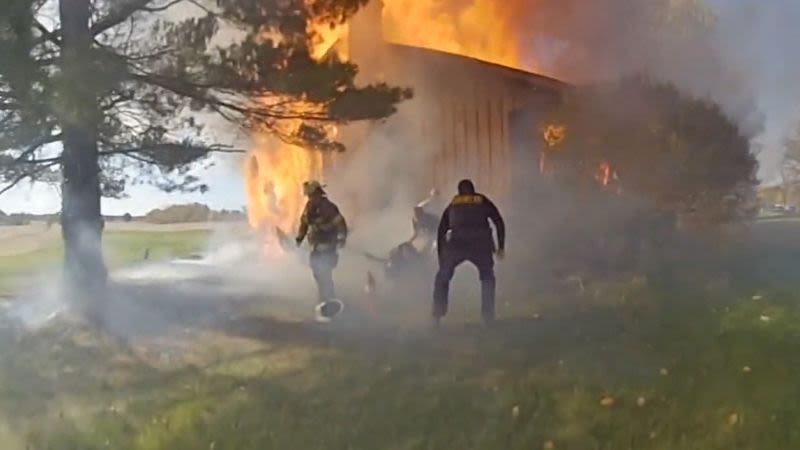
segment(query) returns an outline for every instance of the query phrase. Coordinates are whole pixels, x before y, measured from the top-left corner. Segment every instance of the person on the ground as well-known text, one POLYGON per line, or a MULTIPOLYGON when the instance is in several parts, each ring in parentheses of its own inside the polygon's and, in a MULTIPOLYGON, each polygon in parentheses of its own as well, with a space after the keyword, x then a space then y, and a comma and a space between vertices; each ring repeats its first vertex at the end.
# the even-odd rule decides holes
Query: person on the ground
POLYGON ((341 311, 342 304, 336 296, 333 272, 338 263, 338 249, 345 245, 348 231, 346 221, 335 204, 329 200, 321 184, 316 181, 310 181, 303 184, 304 194, 309 198, 301 217, 299 231, 295 241, 299 246, 307 238, 311 248, 310 263, 314 279, 317 285, 318 293, 317 320, 325 322, 341 311))
POLYGON ((504 256, 505 242, 505 224, 500 212, 493 202, 483 194, 477 193, 471 180, 465 179, 458 183, 458 193, 443 213, 437 232, 437 247, 439 258, 439 269, 436 276, 433 297, 433 316, 436 326, 447 313, 449 297, 449 286, 455 270, 462 262, 469 261, 478 268, 481 283, 482 317, 487 325, 493 323, 495 316, 495 291, 494 252, 501 260, 504 256), (490 222, 494 225, 497 235, 497 247, 493 239, 490 222))
POLYGON ((438 217, 426 211, 423 207, 418 205, 414 208, 412 220, 413 234, 408 243, 414 246, 418 253, 422 254, 426 254, 432 250, 436 241, 436 237, 438 226, 438 217))

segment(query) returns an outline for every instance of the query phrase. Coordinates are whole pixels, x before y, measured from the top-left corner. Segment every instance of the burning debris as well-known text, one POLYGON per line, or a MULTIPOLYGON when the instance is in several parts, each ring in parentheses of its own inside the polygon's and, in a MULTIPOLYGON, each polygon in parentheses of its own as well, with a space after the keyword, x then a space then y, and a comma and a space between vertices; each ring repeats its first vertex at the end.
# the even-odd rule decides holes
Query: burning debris
POLYGON ((619 176, 616 170, 607 162, 603 160, 600 164, 595 175, 595 179, 601 187, 605 188, 616 187, 616 193, 621 194, 621 188, 618 184, 619 180, 619 176))
POLYGON ((548 125, 545 129, 543 135, 545 141, 549 147, 555 147, 562 143, 566 139, 567 135, 567 130, 566 126, 562 125, 548 125))
POLYGON ((553 152, 563 143, 567 136, 567 128, 563 125, 548 125, 544 131, 543 136, 546 146, 540 153, 539 162, 539 170, 540 174, 545 175, 551 173, 548 163, 548 153, 553 152))

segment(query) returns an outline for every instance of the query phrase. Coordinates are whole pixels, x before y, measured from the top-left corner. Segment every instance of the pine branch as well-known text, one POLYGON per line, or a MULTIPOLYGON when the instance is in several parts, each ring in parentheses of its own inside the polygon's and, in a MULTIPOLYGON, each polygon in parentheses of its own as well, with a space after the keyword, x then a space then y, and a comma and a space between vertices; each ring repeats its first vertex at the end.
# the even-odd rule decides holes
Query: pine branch
POLYGON ((94 37, 124 22, 132 15, 138 11, 144 10, 148 4, 152 3, 155 0, 130 0, 126 3, 123 3, 124 0, 117 0, 121 5, 107 16, 98 20, 97 22, 92 25, 90 32, 94 37))
POLYGON ((207 14, 218 18, 218 14, 206 6, 200 3, 200 1, 196 0, 188 0, 189 2, 198 8, 202 10, 207 14))
POLYGON ((38 19, 34 21, 34 26, 41 34, 43 39, 52 43, 61 48, 60 32, 59 30, 53 31, 48 30, 38 19))
POLYGON ((153 7, 148 7, 146 6, 141 8, 141 10, 149 12, 162 12, 176 5, 187 0, 173 0, 161 6, 153 7))
POLYGON ((194 146, 178 143, 158 143, 160 144, 149 145, 131 148, 110 150, 100 152, 99 155, 102 157, 120 155, 126 155, 139 154, 151 152, 177 152, 190 150, 208 153, 246 153, 246 150, 233 148, 234 147, 220 145, 204 146, 194 146))
POLYGON ((130 74, 135 80, 161 88, 181 96, 190 98, 209 106, 215 106, 232 111, 247 117, 263 120, 305 120, 323 122, 334 122, 338 120, 326 114, 310 113, 277 112, 261 105, 238 105, 202 91, 213 89, 212 85, 202 85, 194 84, 185 80, 179 80, 148 73, 130 74))
POLYGON ((15 160, 11 162, 11 166, 22 164, 33 164, 46 163, 56 161, 60 161, 60 158, 52 158, 41 160, 34 160, 26 159, 45 145, 60 141, 62 138, 62 133, 57 134, 43 137, 28 146, 15 160))
POLYGON ((58 161, 52 161, 52 162, 33 168, 19 175, 8 184, 0 189, 0 195, 4 194, 26 179, 33 179, 37 175, 55 165, 58 164, 58 161))

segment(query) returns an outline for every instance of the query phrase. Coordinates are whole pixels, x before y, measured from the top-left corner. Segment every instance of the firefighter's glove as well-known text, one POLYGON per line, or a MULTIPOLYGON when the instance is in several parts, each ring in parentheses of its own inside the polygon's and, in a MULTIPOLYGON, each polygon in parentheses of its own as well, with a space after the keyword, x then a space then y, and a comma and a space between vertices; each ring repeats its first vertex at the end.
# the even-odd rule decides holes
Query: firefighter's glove
POLYGON ((503 260, 505 259, 505 251, 502 247, 501 249, 498 249, 496 253, 497 259, 502 261, 503 260))

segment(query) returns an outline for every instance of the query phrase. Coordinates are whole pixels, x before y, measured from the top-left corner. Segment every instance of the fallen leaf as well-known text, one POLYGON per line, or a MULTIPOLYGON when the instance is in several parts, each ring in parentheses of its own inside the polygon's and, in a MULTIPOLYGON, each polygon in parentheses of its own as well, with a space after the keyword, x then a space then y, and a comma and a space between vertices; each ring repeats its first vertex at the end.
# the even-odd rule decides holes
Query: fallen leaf
POLYGON ((751 373, 752 371, 751 367, 747 366, 744 366, 742 370, 745 373, 751 373))
POLYGON ((640 396, 637 400, 637 406, 642 407, 643 407, 646 405, 646 401, 645 397, 640 396))
POLYGON ((668 369, 664 368, 663 367, 660 371, 660 374, 663 376, 667 376, 669 373, 668 369))
POLYGON ((733 414, 730 414, 727 421, 729 426, 734 426, 738 424, 740 420, 739 414, 735 413, 731 413, 733 414))
POLYGON ((603 397, 600 402, 600 405, 604 407, 609 408, 614 406, 616 401, 613 397, 610 397, 606 396, 608 397, 603 397))
POLYGON ((544 441, 543 448, 545 450, 553 450, 555 449, 555 445, 553 441, 546 441, 545 443, 544 441))
POLYGON ((512 409, 512 418, 517 420, 520 414, 520 407, 517 405, 515 405, 512 409))

